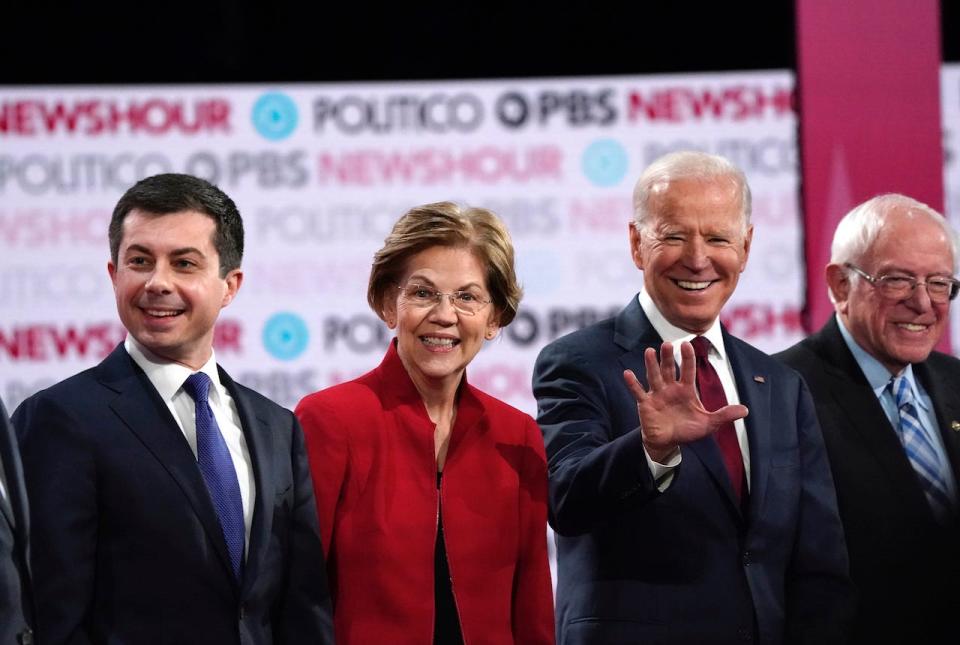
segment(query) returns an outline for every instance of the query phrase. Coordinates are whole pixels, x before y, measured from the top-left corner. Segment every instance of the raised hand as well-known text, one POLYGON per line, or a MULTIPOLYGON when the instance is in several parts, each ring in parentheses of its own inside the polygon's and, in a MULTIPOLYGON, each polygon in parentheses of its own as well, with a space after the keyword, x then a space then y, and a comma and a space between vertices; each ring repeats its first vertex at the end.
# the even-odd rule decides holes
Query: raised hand
POLYGON ((655 461, 661 461, 680 445, 703 438, 718 429, 721 425, 747 416, 749 410, 743 405, 728 405, 712 412, 705 410, 696 391, 696 368, 694 350, 690 343, 681 343, 682 362, 680 378, 677 380, 673 344, 666 342, 662 344, 659 366, 654 348, 646 348, 644 355, 649 391, 644 390, 632 370, 624 370, 624 380, 636 400, 643 441, 649 455, 655 461))

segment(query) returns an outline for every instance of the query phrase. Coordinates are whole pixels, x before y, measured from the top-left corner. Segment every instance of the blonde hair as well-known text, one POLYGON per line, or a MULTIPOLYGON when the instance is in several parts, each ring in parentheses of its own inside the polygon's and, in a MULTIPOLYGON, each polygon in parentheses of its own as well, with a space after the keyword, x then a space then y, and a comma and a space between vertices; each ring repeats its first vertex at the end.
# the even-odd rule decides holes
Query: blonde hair
POLYGON ((501 327, 508 325, 516 315, 522 292, 516 276, 513 245, 507 229, 498 216, 486 209, 466 207, 450 202, 437 202, 412 208, 399 219, 385 240, 382 248, 375 253, 368 283, 367 301, 379 318, 384 319, 384 300, 401 278, 411 257, 431 247, 465 247, 478 258, 485 268, 487 285, 501 327))

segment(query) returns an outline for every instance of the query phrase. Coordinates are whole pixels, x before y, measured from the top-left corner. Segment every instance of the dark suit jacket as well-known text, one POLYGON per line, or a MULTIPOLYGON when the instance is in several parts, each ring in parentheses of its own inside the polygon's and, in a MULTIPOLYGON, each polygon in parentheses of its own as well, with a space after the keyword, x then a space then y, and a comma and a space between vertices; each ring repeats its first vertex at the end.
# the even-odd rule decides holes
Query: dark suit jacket
POLYGON ((29 642, 32 638, 33 606, 29 565, 29 519, 26 492, 17 442, 2 402, 0 402, 0 461, 3 467, 7 495, 6 500, 0 499, 0 643, 7 644, 29 642))
POLYGON ((565 645, 585 643, 725 643, 838 642, 848 619, 851 589, 847 575, 847 560, 829 468, 810 396, 798 375, 747 344, 723 333, 742 403, 750 409, 746 420, 751 466, 751 492, 745 513, 734 500, 718 446, 712 436, 681 447, 682 461, 667 491, 659 493, 645 461, 635 401, 623 382, 623 369, 630 368, 645 382, 643 353, 646 347, 660 347, 660 339, 635 299, 617 316, 561 338, 544 349, 535 365, 534 388, 547 450, 550 481, 550 521, 558 535, 557 642, 565 645))
POLYGON ((32 513, 34 575, 41 643, 207 644, 332 643, 332 624, 314 500, 300 427, 292 413, 233 381, 221 369, 220 378, 236 402, 255 475, 256 498, 242 584, 234 578, 220 525, 192 451, 160 395, 121 345, 99 365, 32 396, 19 407, 12 418, 19 435, 32 513))
MULTIPOLYGON (((836 319, 832 317, 823 329, 776 357, 800 372, 809 384, 825 439, 849 551, 852 578, 861 595, 854 634, 856 643, 956 643, 960 638, 960 621, 956 616, 957 595, 960 588, 960 528, 956 521, 945 527, 937 524, 897 435, 841 335, 836 319)), ((935 352, 923 363, 913 365, 915 375, 931 397, 954 475, 960 483, 960 432, 952 428, 960 419, 960 360, 935 352)))

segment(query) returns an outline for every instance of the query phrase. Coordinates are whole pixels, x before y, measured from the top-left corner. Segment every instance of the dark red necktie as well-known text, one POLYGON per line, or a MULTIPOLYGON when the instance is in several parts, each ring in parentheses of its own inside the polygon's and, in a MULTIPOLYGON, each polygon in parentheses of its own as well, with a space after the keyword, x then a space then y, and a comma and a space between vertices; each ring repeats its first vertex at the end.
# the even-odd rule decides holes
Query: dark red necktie
MULTIPOLYGON (((706 411, 714 411, 726 406, 728 402, 718 375, 708 358, 709 349, 711 345, 709 340, 702 336, 698 336, 691 341, 695 352, 696 362, 696 379, 701 401, 706 411)), ((722 425, 713 435, 719 446, 736 498, 742 503, 747 491, 744 464, 734 425, 731 421, 722 425)))

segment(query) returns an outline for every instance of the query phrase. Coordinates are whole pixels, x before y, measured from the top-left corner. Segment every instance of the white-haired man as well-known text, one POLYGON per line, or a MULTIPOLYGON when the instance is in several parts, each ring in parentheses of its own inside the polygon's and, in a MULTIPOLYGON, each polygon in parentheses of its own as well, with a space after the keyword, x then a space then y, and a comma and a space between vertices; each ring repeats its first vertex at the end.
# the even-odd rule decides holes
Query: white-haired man
POLYGON ((628 226, 633 260, 643 274, 643 289, 619 315, 557 340, 542 351, 534 370, 534 388, 549 461, 550 520, 558 536, 557 640, 568 645, 664 642, 693 645, 746 642, 769 644, 841 642, 849 611, 847 560, 828 464, 809 393, 797 374, 724 331, 718 317, 745 267, 751 243, 750 192, 743 173, 721 157, 685 151, 664 156, 645 170, 634 189, 635 220, 628 226), (680 345, 681 375, 677 377, 674 346, 680 345))
POLYGON ((955 234, 942 216, 926 205, 900 194, 880 195, 856 207, 841 220, 835 233, 826 278, 836 313, 820 331, 777 356, 802 374, 810 386, 825 439, 849 551, 851 576, 861 594, 853 634, 855 643, 956 643, 959 637, 955 612, 957 581, 960 577, 960 532, 957 509, 957 489, 960 459, 960 360, 932 351, 947 326, 949 303, 960 287, 953 277, 957 259, 955 234))

